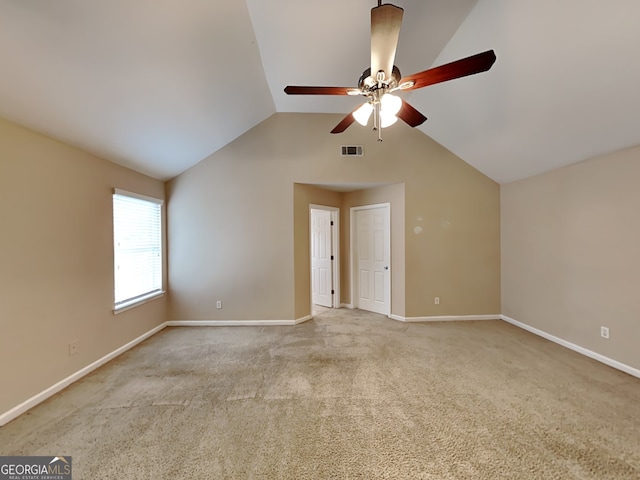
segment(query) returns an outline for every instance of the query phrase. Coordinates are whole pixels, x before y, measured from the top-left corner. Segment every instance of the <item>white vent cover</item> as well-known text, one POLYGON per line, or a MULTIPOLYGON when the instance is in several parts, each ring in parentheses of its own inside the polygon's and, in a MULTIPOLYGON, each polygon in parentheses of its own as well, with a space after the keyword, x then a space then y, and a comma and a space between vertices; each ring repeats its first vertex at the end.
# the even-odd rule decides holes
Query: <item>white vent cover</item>
POLYGON ((363 156, 364 154, 364 150, 362 145, 344 145, 342 146, 341 147, 341 156, 363 156))

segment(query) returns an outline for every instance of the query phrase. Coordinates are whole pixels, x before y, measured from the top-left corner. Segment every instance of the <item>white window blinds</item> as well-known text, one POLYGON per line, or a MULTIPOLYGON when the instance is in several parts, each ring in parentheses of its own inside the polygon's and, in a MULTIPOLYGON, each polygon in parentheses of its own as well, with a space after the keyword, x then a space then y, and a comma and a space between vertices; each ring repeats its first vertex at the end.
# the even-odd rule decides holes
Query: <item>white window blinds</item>
POLYGON ((126 307, 162 292, 162 200, 147 197, 116 189, 113 198, 114 242, 114 288, 115 310, 126 307))

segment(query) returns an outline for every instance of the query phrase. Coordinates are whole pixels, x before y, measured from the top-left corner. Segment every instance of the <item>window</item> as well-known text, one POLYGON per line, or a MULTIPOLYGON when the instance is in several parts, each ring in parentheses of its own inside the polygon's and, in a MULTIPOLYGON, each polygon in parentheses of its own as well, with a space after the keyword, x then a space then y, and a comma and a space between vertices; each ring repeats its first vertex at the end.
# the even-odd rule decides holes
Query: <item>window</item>
POLYGON ((135 194, 121 190, 115 189, 113 196, 114 250, 114 312, 118 311, 162 294, 162 207, 163 201, 158 199, 135 194))

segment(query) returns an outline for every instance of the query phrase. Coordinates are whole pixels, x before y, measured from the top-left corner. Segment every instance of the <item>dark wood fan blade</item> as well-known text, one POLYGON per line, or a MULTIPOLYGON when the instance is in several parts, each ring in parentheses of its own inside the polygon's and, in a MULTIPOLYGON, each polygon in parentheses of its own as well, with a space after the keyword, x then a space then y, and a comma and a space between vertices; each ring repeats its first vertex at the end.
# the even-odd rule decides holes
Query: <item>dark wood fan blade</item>
POLYGON ((415 82, 413 86, 406 89, 407 90, 416 89, 466 76, 483 72, 489 70, 496 60, 496 56, 493 50, 478 54, 437 67, 405 77, 400 82, 401 84, 410 81, 415 82))
POLYGON ((342 120, 330 133, 335 134, 341 133, 345 131, 349 126, 355 122, 355 119, 353 115, 353 111, 352 113, 347 114, 342 120))
POLYGON ((284 92, 290 95, 348 95, 348 91, 354 90, 354 87, 335 87, 313 86, 287 86, 284 90, 284 92))
POLYGON ((391 77, 404 10, 401 8, 390 4, 386 4, 375 7, 371 10, 371 75, 375 80, 377 72, 381 70, 385 72, 385 78, 389 79, 391 77))
POLYGON ((412 127, 418 126, 425 122, 428 119, 421 113, 405 101, 403 100, 401 108, 396 116, 412 127))

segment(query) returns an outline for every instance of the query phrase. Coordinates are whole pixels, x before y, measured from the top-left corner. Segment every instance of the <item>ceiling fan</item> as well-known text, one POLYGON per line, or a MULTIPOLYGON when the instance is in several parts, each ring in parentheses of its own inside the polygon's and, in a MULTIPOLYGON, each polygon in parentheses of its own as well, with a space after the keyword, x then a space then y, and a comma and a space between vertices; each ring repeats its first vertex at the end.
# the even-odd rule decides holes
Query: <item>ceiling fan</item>
POLYGON ((363 72, 358 82, 358 87, 288 86, 283 90, 290 95, 359 95, 367 98, 367 102, 346 116, 330 133, 336 134, 344 132, 354 121, 366 126, 373 113, 373 129, 378 131, 378 141, 382 141, 381 129, 394 124, 399 118, 412 127, 420 125, 428 118, 392 92, 412 90, 489 70, 496 60, 495 52, 491 50, 408 76, 402 77, 399 69, 394 64, 397 46, 404 10, 392 4, 382 4, 382 0, 378 0, 378 6, 371 9, 371 66, 363 72))

